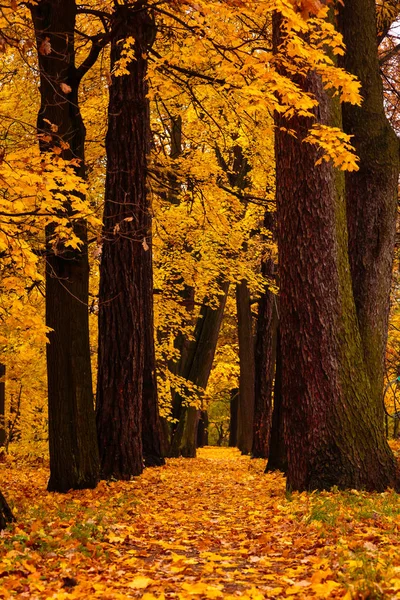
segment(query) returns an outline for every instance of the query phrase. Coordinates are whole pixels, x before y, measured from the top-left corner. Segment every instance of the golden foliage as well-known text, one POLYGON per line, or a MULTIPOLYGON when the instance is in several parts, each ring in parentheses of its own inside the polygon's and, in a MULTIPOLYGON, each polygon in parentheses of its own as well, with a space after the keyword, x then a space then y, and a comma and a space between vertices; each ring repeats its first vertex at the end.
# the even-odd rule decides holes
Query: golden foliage
POLYGON ((236 449, 209 449, 199 450, 199 459, 170 459, 166 467, 146 470, 142 476, 130 482, 101 483, 96 490, 71 492, 67 496, 43 492, 48 471, 38 464, 19 468, 9 462, 3 465, 0 477, 0 489, 7 488, 11 500, 18 507, 17 522, 2 535, 0 566, 2 575, 1 598, 17 597, 68 599, 100 598, 107 600, 138 598, 149 600, 172 598, 182 600, 215 598, 253 600, 292 597, 305 599, 322 598, 395 598, 400 588, 400 559, 398 534, 399 504, 398 495, 392 491, 370 494, 357 491, 286 495, 281 474, 263 474, 264 462, 241 456, 236 449))
MULTIPOLYGON (((256 299, 266 284, 260 274, 261 257, 277 251, 262 224, 265 207, 274 210, 273 112, 279 111, 289 118, 295 113, 311 117, 317 102, 289 77, 313 69, 320 75, 326 87, 339 94, 341 101, 360 102, 359 89, 356 79, 336 66, 330 55, 344 53, 343 41, 327 18, 328 6, 318 0, 229 0, 179 0, 153 5, 158 32, 153 53, 149 54, 149 78, 153 139, 149 178, 154 213, 155 310, 160 402, 164 416, 169 414, 172 388, 180 390, 188 402, 209 401, 236 380, 237 367, 229 350, 221 345, 207 395, 174 372, 174 363, 180 358, 175 341, 178 335, 191 339, 194 324, 203 302, 215 307, 222 280, 234 283, 246 278, 252 297, 256 299), (283 14, 283 43, 276 53, 272 52, 272 16, 276 10, 283 14), (181 119, 181 149, 172 157, 171 122, 181 119), (182 301, 182 290, 192 287, 196 298, 191 309, 182 301), (238 148, 241 154, 242 173, 237 163, 238 148)), ((31 405, 45 407, 45 328, 43 322, 44 227, 53 226, 53 249, 80 246, 73 227, 76 219, 87 219, 91 232, 91 299, 93 360, 95 364, 98 263, 101 252, 101 232, 98 218, 102 212, 105 169, 104 142, 107 115, 107 92, 114 76, 123 76, 133 56, 133 38, 124 41, 122 57, 114 73, 110 75, 107 49, 81 83, 79 99, 87 131, 86 155, 88 179, 84 184, 76 177, 73 164, 61 161, 62 140, 45 159, 37 150, 36 115, 39 103, 36 56, 29 13, 25 2, 5 2, 0 11, 0 99, 2 106, 0 168, 0 252, 5 252, 0 282, 0 309, 3 319, 2 362, 6 363, 8 404, 22 384, 24 400, 29 388, 37 390, 31 405), (30 384, 16 369, 24 354, 38 365, 41 383, 36 389, 35 370, 31 370, 30 384), (64 210, 67 197, 71 210, 64 210)), ((320 146, 322 158, 342 168, 355 169, 357 164, 348 138, 335 128, 312 128, 307 142, 320 146)), ((78 15, 77 64, 82 63, 90 48, 90 38, 102 31, 101 21, 92 15, 78 15)), ((19 422, 21 431, 32 432, 31 442, 39 436, 32 427, 21 426, 25 415, 34 421, 36 412, 24 406, 19 422)), ((89 0, 87 7, 112 12, 111 0, 89 0)), ((51 41, 46 38, 38 52, 51 57, 51 41)), ((45 426, 45 417, 37 422, 45 426)), ((39 439, 47 437, 43 429, 39 439)), ((53 132, 57 124, 49 124, 53 132)))

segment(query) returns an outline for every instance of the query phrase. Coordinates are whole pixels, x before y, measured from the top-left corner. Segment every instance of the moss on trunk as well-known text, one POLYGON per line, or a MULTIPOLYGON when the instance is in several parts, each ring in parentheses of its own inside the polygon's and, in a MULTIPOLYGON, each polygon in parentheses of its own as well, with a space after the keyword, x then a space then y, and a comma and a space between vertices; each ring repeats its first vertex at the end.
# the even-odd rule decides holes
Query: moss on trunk
MULTIPOLYGON (((287 485, 289 489, 301 490, 328 489, 332 487, 383 490, 395 481, 395 462, 385 439, 382 420, 377 411, 370 384, 358 322, 349 265, 344 175, 327 163, 315 166, 319 154, 317 148, 306 146, 302 141, 313 120, 297 116, 287 121, 277 116, 277 126, 288 126, 297 133, 296 139, 278 127, 276 134, 278 232, 281 290, 280 305, 282 352, 282 385, 285 435, 288 457, 287 485)), ((326 93, 318 76, 311 71, 306 78, 296 80, 304 90, 312 93, 320 100, 314 118, 324 124, 338 124, 338 106, 326 93)))

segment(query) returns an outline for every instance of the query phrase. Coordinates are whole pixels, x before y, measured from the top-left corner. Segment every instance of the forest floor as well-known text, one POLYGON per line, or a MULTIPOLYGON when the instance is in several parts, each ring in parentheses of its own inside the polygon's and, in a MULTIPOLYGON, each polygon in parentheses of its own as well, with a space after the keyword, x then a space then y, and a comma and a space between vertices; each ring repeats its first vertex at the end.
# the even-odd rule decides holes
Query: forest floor
POLYGON ((263 474, 264 462, 243 457, 234 449, 205 448, 199 451, 197 459, 170 459, 165 467, 146 470, 142 476, 130 482, 101 483, 96 490, 73 492, 63 495, 44 492, 49 471, 41 464, 21 466, 8 459, 0 468, 0 486, 15 509, 17 523, 0 535, 0 598, 111 599, 141 598, 145 600, 228 599, 261 600, 265 598, 332 598, 359 599, 400 598, 400 497, 391 491, 381 494, 349 492, 286 494, 284 478, 279 474, 263 474))

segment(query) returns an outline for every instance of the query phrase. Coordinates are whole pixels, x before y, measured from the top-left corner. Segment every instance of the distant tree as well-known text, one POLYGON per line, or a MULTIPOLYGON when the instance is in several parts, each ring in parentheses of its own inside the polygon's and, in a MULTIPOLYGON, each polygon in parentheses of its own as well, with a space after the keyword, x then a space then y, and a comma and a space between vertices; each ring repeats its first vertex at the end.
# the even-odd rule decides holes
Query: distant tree
MULTIPOLYGON (((210 375, 225 307, 229 284, 225 282, 221 284, 221 292, 217 308, 210 307, 204 302, 197 320, 194 335, 194 339, 189 346, 183 376, 189 381, 200 388, 205 389, 210 375)), ((182 456, 191 458, 196 456, 196 446, 199 411, 195 406, 182 407, 179 422, 173 437, 171 445, 171 456, 182 456)))
POLYGON ((238 387, 231 390, 230 405, 230 410, 229 433, 229 447, 236 447, 237 445, 238 414, 239 391, 238 387))
POLYGON ((251 301, 249 289, 246 281, 242 280, 236 287, 237 320, 238 324, 239 358, 240 369, 239 384, 238 421, 237 445, 243 454, 250 454, 252 448, 253 436, 255 389, 254 383, 255 379, 254 345, 253 322, 251 308, 251 301))
POLYGON ((279 470, 285 473, 287 472, 287 456, 285 440, 283 406, 282 389, 282 355, 279 328, 278 326, 277 336, 276 361, 273 388, 273 404, 272 419, 269 440, 268 461, 266 467, 266 472, 271 471, 279 470))
MULTIPOLYGON (((266 287, 259 300, 256 328, 255 345, 255 380, 254 384, 255 402, 252 454, 253 458, 268 458, 272 419, 273 391, 275 373, 278 319, 278 299, 275 293, 266 287)), ((268 256, 262 262, 262 274, 272 280, 276 277, 276 266, 270 251, 268 256)), ((267 210, 264 219, 264 227, 275 235, 276 225, 276 214, 267 210)))

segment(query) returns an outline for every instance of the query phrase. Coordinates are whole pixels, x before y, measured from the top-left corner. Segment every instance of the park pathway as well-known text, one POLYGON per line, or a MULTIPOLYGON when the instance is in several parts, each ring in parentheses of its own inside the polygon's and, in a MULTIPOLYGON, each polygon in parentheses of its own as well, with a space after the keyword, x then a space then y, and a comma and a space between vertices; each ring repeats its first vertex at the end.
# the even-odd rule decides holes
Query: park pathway
MULTIPOLYGON (((19 509, 17 526, 3 534, 3 548, 0 563, 0 598, 62 599, 66 600, 100 598, 114 600, 129 598, 195 600, 218 598, 252 600, 293 597, 300 598, 400 598, 400 568, 393 564, 394 556, 399 563, 399 533, 387 525, 399 521, 399 512, 385 518, 378 502, 395 507, 399 504, 397 495, 366 497, 360 494, 296 494, 287 498, 283 476, 279 474, 264 474, 264 461, 243 458, 236 449, 205 448, 199 451, 197 459, 170 459, 165 467, 146 470, 142 476, 130 482, 101 483, 96 490, 72 492, 66 495, 44 493, 46 469, 16 469, 8 467, 8 495, 19 509), (389 595, 368 596, 364 593, 368 586, 375 591, 385 585, 389 595), (361 589, 363 595, 353 595, 361 589)), ((0 485, 7 489, 7 468, 0 473, 0 485)))

